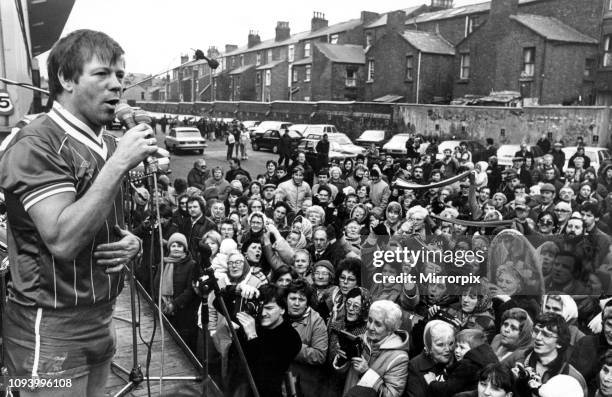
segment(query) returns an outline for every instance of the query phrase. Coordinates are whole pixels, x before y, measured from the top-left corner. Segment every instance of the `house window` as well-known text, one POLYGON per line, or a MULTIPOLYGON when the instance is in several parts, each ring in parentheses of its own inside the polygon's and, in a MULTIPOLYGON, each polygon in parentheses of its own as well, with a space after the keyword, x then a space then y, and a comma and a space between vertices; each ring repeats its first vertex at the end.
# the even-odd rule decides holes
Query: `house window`
POLYGON ((267 56, 267 62, 269 63, 273 61, 273 51, 271 48, 269 51, 268 49, 267 56))
POLYGON ((366 47, 370 47, 372 45, 373 37, 372 32, 367 32, 365 36, 366 46, 366 47))
POLYGON ((144 100, 145 98, 145 93, 143 92, 141 92, 141 100, 144 100))
POLYGON ((587 58, 585 61, 585 66, 584 75, 585 79, 591 79, 594 77, 595 63, 595 59, 591 58, 587 58))
POLYGON ((231 59, 231 67, 234 68, 235 68, 236 60, 235 56, 234 58, 233 56, 231 59))
POLYGON ((261 72, 257 72, 256 75, 256 85, 259 86, 261 85, 261 72))
POLYGON ((331 34, 329 38, 329 43, 332 44, 336 44, 338 43, 339 35, 337 34, 331 34))
POLYGON ((406 59, 406 78, 404 78, 408 81, 412 81, 413 79, 413 56, 407 56, 406 59))
POLYGON ((470 55, 468 54, 462 54, 461 56, 460 75, 460 79, 469 79, 470 73, 470 55))
POLYGON ((466 16, 466 23, 465 36, 469 35, 471 33, 479 26, 480 22, 478 16, 466 16))
POLYGON ((262 61, 262 55, 259 51, 256 55, 256 65, 260 65, 262 61))
POLYGON ((355 72, 357 71, 352 68, 347 68, 346 71, 346 76, 345 83, 346 87, 356 87, 356 77, 357 73, 355 72))
POLYGON ((310 41, 306 41, 304 45, 304 57, 310 57, 311 53, 311 45, 310 41))
POLYGON ((308 64, 305 68, 305 77, 304 81, 307 82, 309 82, 311 78, 311 66, 309 65, 308 64))
POLYGON ((297 81, 298 83, 298 71, 295 67, 293 70, 292 68, 292 82, 296 83, 297 81))
POLYGON ((269 69, 265 71, 265 84, 266 86, 270 86, 271 84, 271 69, 270 71, 269 69))
POLYGON ((368 60, 368 64, 367 81, 369 82, 373 82, 374 80, 374 73, 375 61, 373 60, 368 60))
POLYGON ((603 67, 612 67, 612 35, 606 35, 604 39, 604 46, 603 63, 603 67))
POLYGON ((609 0, 608 5, 608 10, 611 11, 612 11, 612 0, 609 0))
POLYGON ((521 77, 533 77, 535 74, 535 47, 529 47, 523 49, 523 61, 521 77))
POLYGON ((293 62, 294 61, 294 57, 295 49, 294 45, 290 45, 288 48, 288 58, 289 62, 293 62))
POLYGON ((240 67, 244 66, 244 55, 240 55, 240 67))

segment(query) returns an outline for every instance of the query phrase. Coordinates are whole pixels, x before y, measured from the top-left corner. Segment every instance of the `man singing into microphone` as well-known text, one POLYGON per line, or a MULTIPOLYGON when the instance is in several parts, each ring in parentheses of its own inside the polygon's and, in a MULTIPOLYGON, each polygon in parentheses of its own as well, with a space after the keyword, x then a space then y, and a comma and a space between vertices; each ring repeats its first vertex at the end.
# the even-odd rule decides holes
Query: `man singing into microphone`
POLYGON ((62 388, 40 388, 40 382, 26 382, 28 387, 21 390, 21 396, 103 396, 115 348, 115 337, 112 316, 115 299, 122 289, 124 265, 137 256, 141 245, 138 238, 124 230, 123 193, 122 180, 129 170, 157 151, 155 139, 146 137, 153 132, 148 126, 141 124, 127 131, 119 142, 103 131, 103 126, 113 119, 121 93, 125 67, 122 48, 105 33, 79 29, 56 42, 48 58, 48 77, 53 109, 24 128, 9 145, 0 161, 0 187, 4 190, 8 211, 8 241, 12 280, 4 319, 5 325, 6 362, 11 379, 69 379, 62 388))

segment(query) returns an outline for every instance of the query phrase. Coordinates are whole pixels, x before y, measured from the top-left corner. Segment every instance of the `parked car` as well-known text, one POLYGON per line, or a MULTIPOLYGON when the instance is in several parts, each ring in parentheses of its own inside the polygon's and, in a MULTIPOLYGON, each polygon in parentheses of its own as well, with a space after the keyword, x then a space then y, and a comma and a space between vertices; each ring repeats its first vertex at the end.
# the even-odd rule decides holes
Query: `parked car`
MULTIPOLYGON (((520 144, 506 144, 499 147, 497 151, 498 165, 503 166, 512 166, 512 160, 516 152, 520 150, 520 144)), ((533 145, 527 145, 528 151, 532 151, 533 145)), ((534 157, 534 161, 535 160, 540 157, 534 157)))
POLYGON ((262 121, 259 125, 250 131, 250 135, 252 140, 257 134, 262 134, 269 130, 279 130, 288 129, 293 124, 289 122, 273 121, 262 121))
POLYGON ((241 123, 247 130, 251 131, 251 130, 256 128, 260 123, 259 121, 251 120, 244 120, 246 121, 241 121, 241 123))
MULTIPOLYGON (((406 155, 406 143, 410 137, 410 134, 401 133, 403 134, 396 134, 382 147, 382 151, 386 154, 390 155, 393 157, 402 157, 406 155)), ((425 154, 426 150, 429 145, 429 142, 422 142, 419 147, 418 152, 421 154, 425 154)))
MULTIPOLYGON (((157 162, 157 166, 162 173, 167 174, 171 173, 170 164, 170 154, 167 150, 160 147, 154 157, 156 158, 157 162)), ((135 168, 130 171, 130 175, 144 174, 145 170, 144 164, 141 161, 135 168)))
POLYGON ((449 149, 454 152, 454 148, 460 146, 460 142, 466 142, 468 149, 472 154, 472 162, 474 163, 480 161, 487 161, 486 149, 480 142, 472 140, 447 140, 441 142, 438 146, 438 153, 436 157, 439 160, 443 158, 443 154, 444 150, 449 149))
POLYGON ((304 136, 305 139, 314 140, 321 140, 326 133, 330 142, 330 151, 334 142, 338 145, 335 146, 337 150, 348 155, 348 154, 356 156, 359 154, 365 154, 366 149, 360 146, 353 144, 349 137, 343 133, 336 133, 318 132, 314 133, 305 133, 304 136))
POLYGON ((312 124, 307 126, 303 133, 305 136, 311 133, 322 133, 320 134, 327 133, 338 133, 338 131, 334 125, 324 124, 312 124))
MULTIPOLYGON (((316 148, 316 144, 320 141, 316 139, 304 139, 297 145, 297 151, 302 151, 305 153, 307 161, 312 165, 317 163, 318 159, 316 148)), ((333 161, 337 161, 338 162, 343 161, 348 158, 355 158, 358 154, 339 151, 340 147, 339 143, 331 142, 330 145, 329 158, 330 162, 333 161)))
POLYGON ((366 130, 355 140, 356 144, 365 148, 369 148, 373 142, 380 150, 390 139, 393 135, 392 131, 376 130, 366 130))
POLYGON ((165 147, 170 152, 174 152, 178 150, 195 150, 200 153, 204 153, 204 149, 207 147, 206 140, 202 137, 200 132, 197 128, 191 127, 174 127, 176 128, 171 128, 168 134, 165 138, 165 147))
POLYGON ((304 132, 309 125, 310 124, 293 124, 287 129, 292 130, 297 132, 301 134, 300 135, 304 136, 304 132))
MULTIPOLYGON (((251 143, 253 150, 258 151, 262 149, 270 149, 274 153, 278 153, 280 137, 281 137, 281 131, 275 130, 269 130, 261 134, 257 134, 252 138, 251 143)), ((296 149, 298 145, 302 138, 301 134, 293 130, 289 129, 288 132, 289 136, 291 139, 291 147, 292 151, 296 149)))
MULTIPOLYGON (((608 163, 612 162, 612 155, 608 148, 597 147, 585 146, 585 152, 586 156, 590 159, 590 166, 594 168, 597 172, 604 163, 608 163)), ((569 159, 575 154, 577 150, 577 146, 563 147, 562 149, 565 154, 565 161, 564 170, 568 167, 569 163, 569 159)))

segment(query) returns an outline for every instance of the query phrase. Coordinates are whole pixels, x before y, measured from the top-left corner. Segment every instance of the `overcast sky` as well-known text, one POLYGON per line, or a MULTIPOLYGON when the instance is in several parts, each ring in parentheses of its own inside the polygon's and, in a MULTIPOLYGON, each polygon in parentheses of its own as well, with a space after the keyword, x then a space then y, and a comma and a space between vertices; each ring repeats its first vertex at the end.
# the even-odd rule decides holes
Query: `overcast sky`
MULTIPOLYGON (((249 30, 258 31, 262 40, 273 38, 277 21, 288 21, 293 33, 309 30, 313 11, 323 12, 330 25, 359 17, 362 10, 372 11, 381 13, 422 4, 429 4, 429 0, 383 0, 379 1, 365 0, 311 0, 307 1, 277 0, 130 0, 76 0, 71 14, 65 26, 62 36, 74 30, 85 28, 104 31, 117 40, 126 52, 127 71, 141 73, 159 73, 180 64, 180 54, 192 54, 191 48, 205 50, 210 46, 216 46, 221 50, 228 44, 246 45, 249 30)), ((484 0, 455 0, 455 6, 478 3, 484 0)), ((39 58, 42 73, 46 75, 46 54, 42 54, 39 58)))

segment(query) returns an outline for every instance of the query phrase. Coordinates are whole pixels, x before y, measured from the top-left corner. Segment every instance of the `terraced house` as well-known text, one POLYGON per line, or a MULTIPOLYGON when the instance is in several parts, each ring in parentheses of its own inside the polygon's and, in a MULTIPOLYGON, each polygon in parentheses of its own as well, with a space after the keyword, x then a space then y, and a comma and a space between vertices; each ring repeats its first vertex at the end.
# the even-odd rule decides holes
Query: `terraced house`
POLYGON ((186 62, 174 71, 165 97, 185 100, 268 101, 282 100, 307 101, 343 100, 422 103, 446 103, 466 95, 485 96, 494 91, 517 91, 525 104, 612 104, 612 0, 498 0, 454 8, 451 0, 431 0, 429 4, 381 13, 361 11, 359 17, 331 25, 322 13, 314 12, 309 31, 292 34, 288 22, 277 22, 275 38, 262 41, 256 31, 249 32, 246 47, 227 45, 224 53, 217 56, 221 64, 211 79, 207 66, 186 62))

